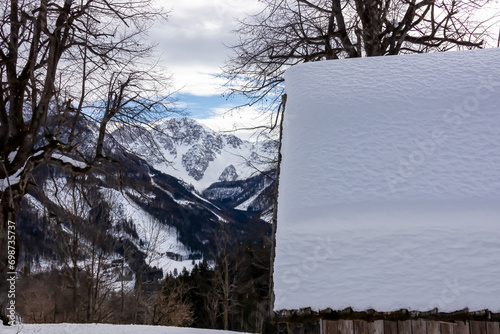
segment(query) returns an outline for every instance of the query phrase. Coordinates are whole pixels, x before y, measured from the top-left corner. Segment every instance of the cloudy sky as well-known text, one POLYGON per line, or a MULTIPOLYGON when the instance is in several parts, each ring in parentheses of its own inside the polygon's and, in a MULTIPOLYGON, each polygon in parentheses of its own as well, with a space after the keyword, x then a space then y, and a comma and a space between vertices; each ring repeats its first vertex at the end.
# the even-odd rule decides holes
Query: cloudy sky
POLYGON ((237 19, 242 19, 250 14, 259 12, 261 4, 256 0, 157 0, 161 5, 170 12, 168 21, 155 26, 150 36, 158 45, 164 64, 173 75, 174 87, 181 90, 178 96, 179 104, 187 109, 194 118, 213 119, 206 124, 226 131, 235 127, 245 127, 262 121, 255 109, 246 108, 236 113, 228 114, 224 112, 242 101, 227 100, 221 96, 223 89, 224 80, 214 77, 228 58, 229 49, 223 45, 231 44, 236 39, 236 35, 232 32, 237 26, 237 19))
MULTIPOLYGON (((224 112, 242 102, 232 100, 228 101, 221 97, 224 80, 214 77, 228 58, 229 49, 224 46, 230 44, 236 40, 236 35, 231 31, 238 26, 237 19, 242 19, 259 11, 262 5, 256 0, 157 0, 159 4, 171 12, 168 21, 156 25, 150 35, 151 39, 158 44, 158 48, 162 55, 163 63, 173 75, 174 87, 180 90, 178 96, 179 104, 191 113, 191 117, 202 119, 211 119, 204 122, 211 127, 226 130, 269 121, 260 117, 255 109, 247 108, 231 115, 224 112)), ((490 17, 494 12, 498 13, 498 4, 494 4, 495 9, 486 8, 483 15, 490 17)))

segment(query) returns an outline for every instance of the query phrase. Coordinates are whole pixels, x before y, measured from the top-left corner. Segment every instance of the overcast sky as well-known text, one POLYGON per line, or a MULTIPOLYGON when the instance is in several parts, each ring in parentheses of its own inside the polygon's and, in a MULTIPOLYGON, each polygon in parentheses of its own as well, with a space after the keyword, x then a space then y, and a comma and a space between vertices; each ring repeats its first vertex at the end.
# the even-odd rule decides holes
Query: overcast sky
POLYGON ((237 19, 242 19, 248 15, 259 11, 261 4, 256 0, 157 0, 161 5, 170 12, 168 22, 156 25, 150 35, 151 39, 158 44, 158 48, 162 55, 162 62, 173 75, 174 88, 181 90, 178 96, 180 105, 185 107, 192 117, 199 118, 215 118, 220 122, 211 122, 210 126, 225 130, 240 126, 247 126, 255 121, 256 114, 255 110, 248 108, 237 114, 222 116, 225 110, 229 109, 241 101, 227 100, 221 97, 223 80, 214 77, 227 60, 229 50, 223 44, 230 44, 237 39, 233 31, 237 26, 237 19))
POLYGON ((257 12, 260 6, 257 0, 158 0, 164 8, 171 11, 167 22, 156 26, 151 37, 159 43, 159 48, 164 51, 164 58, 169 69, 173 72, 176 85, 183 88, 184 93, 206 96, 220 94, 220 86, 223 82, 214 79, 211 75, 219 72, 221 67, 227 59, 228 50, 222 43, 230 44, 236 37, 231 31, 237 27, 237 18, 244 18, 248 14, 257 12))
MULTIPOLYGON (((236 40, 236 35, 231 31, 237 27, 237 19, 242 19, 260 10, 262 5, 256 0, 157 0, 165 9, 170 10, 169 20, 161 24, 157 24, 150 35, 151 39, 158 44, 159 51, 163 53, 162 58, 163 63, 173 75, 174 87, 180 89, 179 102, 181 106, 185 106, 193 118, 216 119, 209 124, 213 128, 217 126, 222 130, 226 130, 241 126, 248 126, 255 121, 256 113, 254 109, 248 108, 237 114, 226 116, 224 112, 242 101, 227 101, 221 97, 224 80, 213 77, 220 72, 220 68, 228 58, 229 49, 224 44, 230 44, 236 40)), ((498 4, 496 10, 489 8, 485 10, 486 16, 491 16, 494 12, 498 12, 498 4)))
MULTIPOLYGON (((222 43, 230 44, 235 41, 236 37, 231 31, 237 27, 237 18, 242 19, 253 13, 257 13, 262 5, 256 0, 156 0, 166 9, 171 11, 167 23, 158 24, 152 32, 150 37, 159 44, 159 49, 164 52, 163 57, 166 65, 173 74, 176 87, 183 87, 181 92, 201 96, 207 96, 216 95, 221 93, 220 87, 224 82, 213 78, 213 74, 220 72, 220 68, 227 59, 228 50, 222 43)), ((492 16, 495 11, 490 6, 494 6, 498 12, 499 4, 491 5, 485 10, 485 16, 492 16)))

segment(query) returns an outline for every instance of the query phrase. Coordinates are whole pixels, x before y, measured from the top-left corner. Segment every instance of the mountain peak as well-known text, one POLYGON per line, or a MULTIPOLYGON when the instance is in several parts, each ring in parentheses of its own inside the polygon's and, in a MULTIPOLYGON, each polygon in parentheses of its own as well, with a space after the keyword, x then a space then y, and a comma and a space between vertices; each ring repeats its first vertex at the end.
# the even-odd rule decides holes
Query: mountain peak
POLYGON ((250 142, 240 138, 235 134, 220 133, 213 130, 194 119, 188 118, 171 118, 157 122, 153 129, 148 130, 150 139, 145 143, 138 139, 129 144, 133 146, 135 152, 143 152, 143 157, 150 162, 157 170, 183 180, 194 187, 199 192, 207 188, 212 184, 219 181, 233 181, 248 178, 256 172, 255 166, 260 163, 252 161, 251 157, 262 156, 271 157, 273 153, 269 149, 271 141, 250 142), (151 146, 160 149, 159 154, 151 151, 151 146))

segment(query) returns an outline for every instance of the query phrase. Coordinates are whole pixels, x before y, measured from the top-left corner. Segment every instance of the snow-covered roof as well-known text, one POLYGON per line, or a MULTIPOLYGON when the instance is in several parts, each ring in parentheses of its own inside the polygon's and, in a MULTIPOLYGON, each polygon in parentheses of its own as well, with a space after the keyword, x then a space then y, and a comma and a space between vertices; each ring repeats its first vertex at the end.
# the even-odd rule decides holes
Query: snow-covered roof
POLYGON ((287 98, 278 202, 278 220, 274 275, 275 310, 311 307, 315 310, 352 308, 358 310, 394 311, 402 308, 423 311, 435 308, 447 312, 463 309, 500 311, 500 48, 483 50, 328 61, 303 64, 290 68, 285 76, 287 98))

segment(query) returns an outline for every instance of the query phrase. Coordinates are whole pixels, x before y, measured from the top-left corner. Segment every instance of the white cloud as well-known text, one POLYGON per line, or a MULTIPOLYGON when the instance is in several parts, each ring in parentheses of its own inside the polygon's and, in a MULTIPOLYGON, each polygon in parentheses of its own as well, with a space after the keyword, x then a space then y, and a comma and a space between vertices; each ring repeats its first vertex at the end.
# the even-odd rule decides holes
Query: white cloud
POLYGON ((268 129, 258 129, 259 126, 263 126, 268 127, 275 121, 269 113, 261 113, 256 107, 246 106, 233 110, 226 108, 216 108, 212 109, 213 116, 206 119, 198 119, 197 121, 216 131, 224 131, 237 134, 240 138, 253 141, 261 140, 268 136, 275 138, 275 133, 271 135, 268 129))
POLYGON ((173 83, 176 88, 181 90, 182 93, 186 93, 198 96, 209 96, 219 94, 221 93, 221 86, 225 83, 224 79, 215 77, 216 72, 219 68, 212 68, 209 66, 199 66, 179 65, 174 67, 170 67, 174 75, 173 78, 173 83))
POLYGON ((221 87, 225 82, 221 79, 217 79, 212 76, 219 73, 227 58, 228 50, 223 44, 230 44, 237 38, 232 31, 237 27, 237 19, 243 19, 249 14, 257 12, 262 5, 256 0, 193 0, 179 1, 174 3, 170 1, 158 0, 158 3, 167 9, 171 9, 168 21, 164 23, 156 25, 150 36, 153 41, 158 43, 158 48, 163 54, 163 62, 174 76, 175 87, 186 93, 203 96, 221 94, 221 87))

